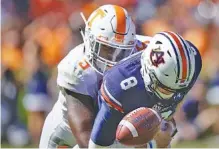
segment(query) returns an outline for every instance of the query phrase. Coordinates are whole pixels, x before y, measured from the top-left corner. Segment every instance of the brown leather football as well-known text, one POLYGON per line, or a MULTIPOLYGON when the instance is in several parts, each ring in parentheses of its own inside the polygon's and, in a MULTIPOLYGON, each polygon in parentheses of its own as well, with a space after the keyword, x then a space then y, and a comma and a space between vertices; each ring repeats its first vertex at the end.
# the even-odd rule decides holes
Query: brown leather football
POLYGON ((138 146, 143 145, 149 142, 156 134, 160 128, 161 118, 159 114, 154 110, 150 108, 142 107, 139 108, 134 110, 129 113, 122 119, 117 128, 116 135, 116 139, 122 144, 129 146, 138 146))

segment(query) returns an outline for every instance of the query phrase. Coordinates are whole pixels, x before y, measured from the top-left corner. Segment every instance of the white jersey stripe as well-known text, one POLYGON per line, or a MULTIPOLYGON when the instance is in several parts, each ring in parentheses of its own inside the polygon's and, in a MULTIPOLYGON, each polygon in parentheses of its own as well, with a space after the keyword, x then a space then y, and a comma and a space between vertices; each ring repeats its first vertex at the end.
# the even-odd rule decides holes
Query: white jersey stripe
POLYGON ((107 94, 110 98, 112 100, 120 106, 122 107, 122 104, 111 95, 107 89, 105 85, 106 83, 105 81, 103 85, 104 86, 104 90, 105 90, 107 94))

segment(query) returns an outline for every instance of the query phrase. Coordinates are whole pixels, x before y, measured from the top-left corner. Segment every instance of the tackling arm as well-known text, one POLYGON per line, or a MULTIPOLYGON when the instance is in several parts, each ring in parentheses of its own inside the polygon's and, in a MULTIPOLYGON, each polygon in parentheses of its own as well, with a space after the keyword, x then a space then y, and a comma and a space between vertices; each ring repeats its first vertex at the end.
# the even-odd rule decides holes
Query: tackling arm
POLYGON ((79 147, 83 148, 87 148, 89 143, 90 135, 92 129, 95 116, 95 112, 94 107, 93 100, 90 96, 77 93, 70 91, 62 87, 60 87, 60 89, 62 93, 65 97, 67 102, 67 110, 68 120, 69 124, 79 146, 79 147))

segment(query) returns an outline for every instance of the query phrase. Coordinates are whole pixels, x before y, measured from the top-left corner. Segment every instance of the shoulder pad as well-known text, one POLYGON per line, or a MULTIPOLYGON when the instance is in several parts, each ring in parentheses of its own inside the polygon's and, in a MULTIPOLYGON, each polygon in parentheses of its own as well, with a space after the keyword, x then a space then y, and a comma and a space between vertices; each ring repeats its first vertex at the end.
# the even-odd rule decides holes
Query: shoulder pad
POLYGON ((151 37, 148 36, 136 35, 137 40, 136 41, 135 47, 136 51, 141 51, 145 49, 146 49, 147 46, 150 42, 151 37))
POLYGON ((70 52, 58 65, 58 71, 57 84, 60 86, 75 92, 83 94, 88 94, 88 92, 89 82, 88 77, 88 75, 91 80, 96 77, 95 74, 89 74, 92 72, 92 68, 91 68, 89 63, 86 60, 84 54, 84 47, 82 44, 70 51, 70 52))
POLYGON ((149 43, 152 38, 153 37, 148 36, 138 35, 136 35, 136 39, 144 43, 149 43))

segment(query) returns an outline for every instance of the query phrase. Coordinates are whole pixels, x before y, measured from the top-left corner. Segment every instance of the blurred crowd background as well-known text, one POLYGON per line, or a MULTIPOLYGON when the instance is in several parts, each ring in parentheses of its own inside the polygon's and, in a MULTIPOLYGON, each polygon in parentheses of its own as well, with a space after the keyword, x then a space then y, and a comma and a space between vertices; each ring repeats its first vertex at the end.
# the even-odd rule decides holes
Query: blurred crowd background
POLYGON ((201 75, 199 79, 192 90, 186 98, 184 103, 180 105, 175 117, 178 127, 178 132, 173 141, 173 145, 186 141, 194 141, 211 136, 215 136, 210 141, 214 140, 217 145, 212 147, 219 147, 219 0, 1 0, 1 140, 3 144, 8 144, 14 147, 21 147, 31 145, 37 147, 39 140, 44 120, 46 116, 56 101, 58 90, 56 85, 57 65, 62 58, 73 48, 83 42, 78 28, 84 27, 84 23, 79 13, 84 12, 86 19, 91 12, 101 5, 106 4, 116 4, 126 8, 135 22, 137 29, 137 34, 152 36, 157 32, 167 30, 171 30, 178 33, 195 44, 200 51, 203 58, 203 67, 201 75))

